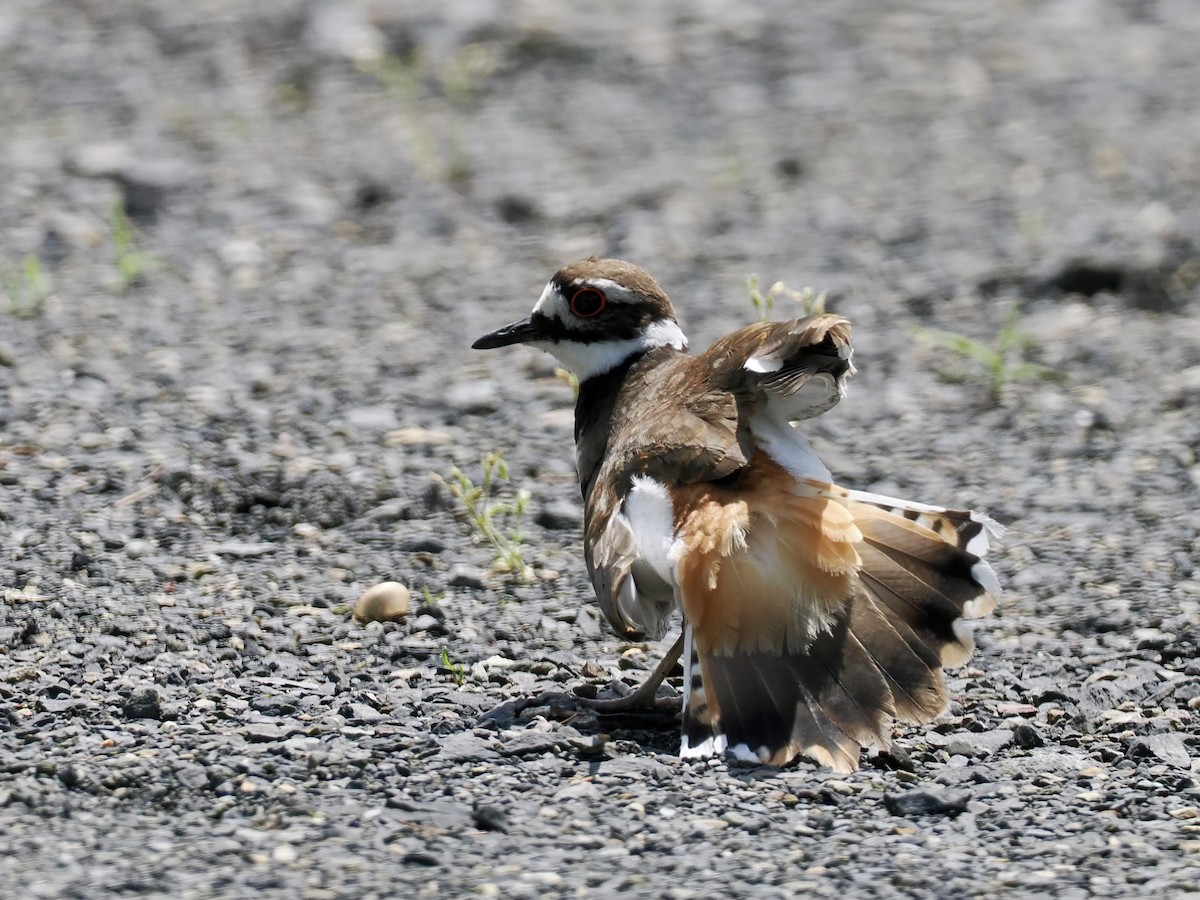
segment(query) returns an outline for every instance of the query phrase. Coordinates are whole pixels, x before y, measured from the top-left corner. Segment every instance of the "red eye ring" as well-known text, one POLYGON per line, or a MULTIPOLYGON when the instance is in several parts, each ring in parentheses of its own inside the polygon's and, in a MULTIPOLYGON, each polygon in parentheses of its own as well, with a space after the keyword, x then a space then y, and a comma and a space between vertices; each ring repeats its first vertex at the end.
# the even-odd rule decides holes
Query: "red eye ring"
POLYGON ((569 305, 571 311, 577 318, 588 318, 596 316, 606 308, 607 298, 603 292, 593 287, 585 287, 576 291, 570 298, 569 305))

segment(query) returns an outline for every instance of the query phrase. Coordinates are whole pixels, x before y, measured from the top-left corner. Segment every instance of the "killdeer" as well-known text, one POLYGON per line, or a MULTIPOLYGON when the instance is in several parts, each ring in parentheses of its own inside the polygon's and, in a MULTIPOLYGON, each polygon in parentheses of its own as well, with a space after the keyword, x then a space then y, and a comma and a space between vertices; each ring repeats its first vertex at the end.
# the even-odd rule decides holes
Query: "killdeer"
POLYGON ((725 336, 703 354, 691 355, 666 293, 650 275, 628 261, 592 258, 565 266, 549 281, 529 317, 483 336, 472 345, 482 350, 522 343, 550 352, 579 379, 574 432, 584 507, 585 562, 600 605, 615 633, 631 641, 662 639, 675 609, 682 611, 683 634, 635 699, 653 698, 659 683, 683 652, 684 674, 681 756, 699 757, 728 752, 741 759, 782 766, 802 754, 843 773, 855 770, 863 747, 888 748, 894 720, 922 724, 941 713, 949 701, 941 669, 963 664, 974 648, 962 620, 987 614, 1001 591, 985 556, 988 540, 1003 530, 985 515, 880 496, 840 486, 792 422, 820 415, 838 403, 853 372, 850 323, 834 314, 752 325, 725 336))

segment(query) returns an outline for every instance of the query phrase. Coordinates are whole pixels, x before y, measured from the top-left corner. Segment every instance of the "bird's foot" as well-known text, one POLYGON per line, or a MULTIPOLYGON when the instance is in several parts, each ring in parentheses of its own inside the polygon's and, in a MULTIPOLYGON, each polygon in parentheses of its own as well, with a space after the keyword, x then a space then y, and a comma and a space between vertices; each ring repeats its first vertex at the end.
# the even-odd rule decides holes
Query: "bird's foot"
POLYGON ((681 655, 684 637, 680 636, 655 669, 637 689, 622 697, 599 699, 581 699, 580 704, 601 713, 618 713, 639 710, 672 711, 677 708, 680 702, 679 694, 673 692, 662 697, 658 696, 658 690, 667 675, 677 663, 681 655))

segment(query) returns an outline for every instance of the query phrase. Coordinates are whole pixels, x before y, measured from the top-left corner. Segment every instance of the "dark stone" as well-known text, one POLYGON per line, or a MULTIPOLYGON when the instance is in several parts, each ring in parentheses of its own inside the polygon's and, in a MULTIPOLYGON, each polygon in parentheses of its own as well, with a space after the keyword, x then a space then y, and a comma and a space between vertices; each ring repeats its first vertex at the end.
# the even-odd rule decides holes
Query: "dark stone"
POLYGON ((160 695, 154 687, 149 686, 136 689, 124 703, 122 709, 124 716, 128 719, 144 719, 161 720, 163 716, 160 695))
POLYGON ((419 632, 423 631, 433 635, 445 635, 447 631, 442 622, 432 615, 422 615, 415 618, 412 623, 412 632, 419 632))
POLYGON ((464 587, 474 589, 483 589, 485 585, 483 570, 463 565, 456 565, 450 571, 447 577, 447 584, 452 587, 464 587))
POLYGON ((530 698, 518 698, 508 701, 482 714, 477 720, 477 725, 488 727, 507 727, 517 720, 522 710, 532 702, 530 698))
POLYGON ((20 644, 30 644, 41 631, 40 623, 34 617, 29 617, 24 620, 17 629, 16 636, 20 644))
POLYGON ((833 813, 826 810, 822 810, 810 815, 807 820, 810 827, 816 830, 824 832, 828 832, 832 830, 836 823, 836 819, 833 813))
POLYGON ((241 727, 240 732, 247 741, 253 743, 268 743, 282 740, 297 729, 290 729, 276 723, 252 723, 241 727))
POLYGON ((567 531, 580 528, 582 523, 582 508, 574 503, 562 499, 549 501, 538 510, 535 520, 539 526, 552 530, 567 531))
POLYGON ((499 199, 496 204, 496 210, 502 220, 509 224, 522 224, 532 222, 540 218, 540 214, 533 198, 509 194, 499 199))
POLYGON ((476 803, 472 810, 472 821, 479 830, 507 833, 508 829, 507 816, 502 810, 492 804, 476 803))
POLYGON ((57 266, 66 260, 70 254, 71 247, 68 241, 54 228, 48 228, 43 235, 38 257, 46 262, 51 267, 57 266))
POLYGON ((1126 276, 1125 271, 1120 266, 1086 261, 1073 261, 1066 265, 1050 279, 1050 285, 1066 294, 1081 294, 1085 296, 1092 296, 1099 293, 1118 293, 1126 276))
POLYGON ((929 815, 957 815, 965 810, 972 796, 971 792, 964 790, 941 791, 929 789, 919 789, 901 793, 887 793, 884 797, 885 808, 893 815, 907 817, 929 815))
POLYGON ((169 195, 195 182, 196 177, 190 167, 183 163, 170 160, 133 160, 121 168, 115 178, 122 190, 125 213, 133 220, 145 224, 155 220, 169 195))
POLYGON ((887 750, 872 758, 873 764, 880 768, 910 772, 915 772, 915 765, 908 751, 901 747, 894 745, 887 750))
POLYGON ((435 554, 439 554, 445 551, 446 545, 442 539, 429 535, 414 535, 400 540, 397 545, 400 550, 407 552, 423 552, 435 554))
POLYGON ((431 867, 435 867, 441 865, 439 859, 432 852, 421 850, 423 851, 412 851, 404 855, 401 859, 402 863, 431 867))
POLYGON ((1028 750, 1043 746, 1044 741, 1039 732, 1032 726, 1027 723, 1020 723, 1013 730, 1013 745, 1018 748, 1028 750))

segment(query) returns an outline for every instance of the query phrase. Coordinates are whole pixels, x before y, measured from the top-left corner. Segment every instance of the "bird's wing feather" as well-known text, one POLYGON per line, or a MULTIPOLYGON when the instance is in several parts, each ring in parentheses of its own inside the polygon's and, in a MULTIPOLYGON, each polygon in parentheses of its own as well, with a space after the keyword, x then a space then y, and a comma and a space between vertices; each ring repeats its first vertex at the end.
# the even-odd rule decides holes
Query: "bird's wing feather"
POLYGON ((768 404, 790 420, 814 417, 834 406, 844 394, 846 379, 855 372, 852 362, 851 328, 847 319, 833 314, 822 314, 784 322, 759 323, 736 331, 716 342, 702 357, 711 368, 713 385, 733 392, 752 412, 768 404))

